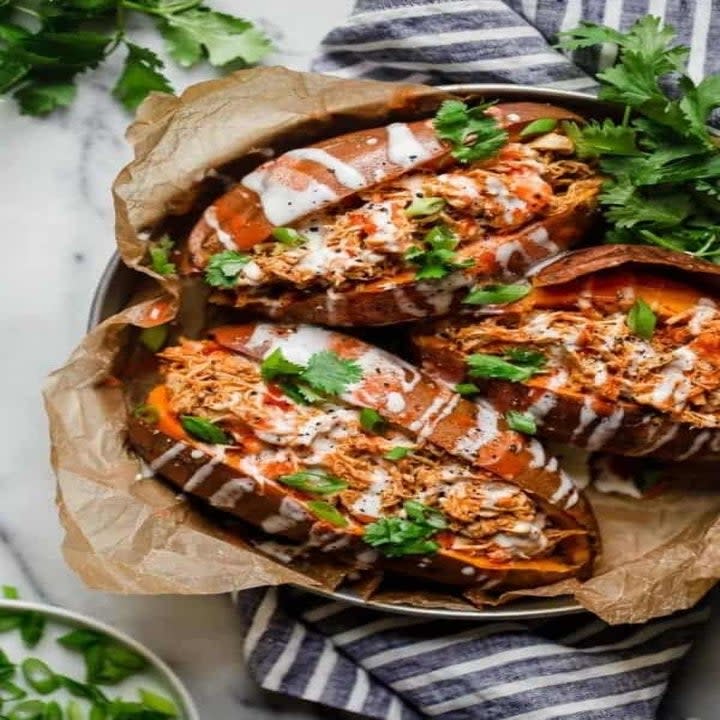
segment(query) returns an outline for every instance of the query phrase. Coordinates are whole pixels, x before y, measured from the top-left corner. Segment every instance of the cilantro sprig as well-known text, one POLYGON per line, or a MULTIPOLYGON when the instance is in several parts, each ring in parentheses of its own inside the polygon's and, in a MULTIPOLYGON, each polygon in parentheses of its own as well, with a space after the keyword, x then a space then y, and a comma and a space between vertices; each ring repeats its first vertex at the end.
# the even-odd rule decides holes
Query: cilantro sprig
POLYGON ((433 538, 441 530, 448 526, 442 513, 417 501, 409 500, 403 506, 405 517, 395 516, 381 518, 365 527, 363 539, 370 545, 377 548, 380 552, 388 557, 398 557, 419 554, 435 554, 440 546, 433 538))
POLYGON ((213 255, 209 261, 205 273, 205 280, 209 285, 223 289, 231 289, 236 286, 237 279, 245 265, 250 261, 250 255, 232 250, 227 250, 213 255))
POLYGON ((357 382, 362 378, 362 369, 356 361, 341 358, 334 351, 320 351, 310 356, 306 365, 291 362, 284 355, 281 348, 277 348, 264 359, 260 367, 262 378, 267 382, 273 382, 290 398, 301 404, 311 404, 324 400, 329 396, 337 396, 342 394, 350 384, 357 382))
POLYGON ((475 261, 471 258, 461 261, 457 259, 456 249, 460 241, 453 231, 445 225, 440 224, 435 226, 424 235, 422 245, 414 245, 405 252, 405 259, 417 266, 416 277, 420 279, 442 279, 454 271, 472 266, 475 261))
POLYGON ((470 107, 460 100, 445 100, 434 117, 434 127, 439 137, 449 143, 452 149, 451 153, 460 163, 471 163, 491 157, 508 142, 508 134, 495 119, 485 112, 491 104, 486 103, 470 107))
POLYGON ((625 113, 621 123, 606 118, 602 123, 593 121, 582 127, 566 122, 562 127, 575 144, 577 154, 582 158, 597 158, 601 172, 606 178, 600 199, 609 228, 606 239, 610 242, 655 244, 720 263, 720 204, 716 201, 720 183, 720 147, 707 125, 712 111, 720 105, 720 74, 711 75, 696 84, 685 72, 689 48, 674 44, 675 30, 655 17, 645 16, 624 33, 604 26, 584 22, 578 28, 560 33, 560 47, 570 51, 609 42, 619 46, 618 63, 597 75, 601 85, 599 98, 625 105, 625 113), (671 74, 678 76, 680 93, 676 96, 666 92, 664 80, 671 74))
POLYGON ((200 0, 39 0, 29 3, 24 0, 0 0, 0 94, 12 94, 23 114, 41 116, 70 105, 76 97, 76 79, 82 73, 96 68, 121 47, 126 53, 123 68, 112 91, 113 95, 129 110, 134 110, 150 91, 172 92, 172 86, 164 74, 164 62, 152 51, 133 43, 128 36, 128 18, 134 13, 151 17, 164 41, 166 52, 181 66, 190 67, 204 60, 217 67, 255 64, 270 50, 270 40, 249 21, 210 9, 200 0))

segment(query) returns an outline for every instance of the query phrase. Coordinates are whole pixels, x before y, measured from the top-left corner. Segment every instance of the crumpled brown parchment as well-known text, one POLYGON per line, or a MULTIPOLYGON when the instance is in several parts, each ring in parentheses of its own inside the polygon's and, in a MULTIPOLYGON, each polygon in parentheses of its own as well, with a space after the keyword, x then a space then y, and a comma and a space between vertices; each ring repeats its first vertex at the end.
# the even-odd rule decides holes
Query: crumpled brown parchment
MULTIPOLYGON (((112 371, 128 337, 128 326, 160 324, 175 316, 180 289, 175 281, 155 277, 158 290, 93 329, 65 364, 46 381, 45 394, 58 487, 57 502, 66 533, 63 549, 68 564, 91 588, 122 593, 215 593, 290 582, 304 587, 335 586, 344 574, 331 566, 285 565, 255 551, 242 532, 215 522, 161 482, 139 476, 139 463, 125 447, 125 403, 112 371)), ((443 92, 428 87, 343 79, 263 67, 192 86, 178 98, 155 93, 141 107, 128 135, 136 157, 119 175, 114 186, 117 246, 128 266, 153 274, 139 265, 146 254, 148 240, 171 228, 189 228, 202 205, 268 154, 345 131, 421 116, 436 106, 443 92)), ((720 577, 720 493, 682 491, 642 501, 590 492, 603 540, 603 552, 593 578, 584 583, 570 581, 517 594, 546 597, 569 593, 588 609, 611 623, 639 622, 693 605, 720 577)), ((423 604, 422 594, 392 592, 392 600, 423 604)), ((462 607, 462 598, 444 604, 462 607)))

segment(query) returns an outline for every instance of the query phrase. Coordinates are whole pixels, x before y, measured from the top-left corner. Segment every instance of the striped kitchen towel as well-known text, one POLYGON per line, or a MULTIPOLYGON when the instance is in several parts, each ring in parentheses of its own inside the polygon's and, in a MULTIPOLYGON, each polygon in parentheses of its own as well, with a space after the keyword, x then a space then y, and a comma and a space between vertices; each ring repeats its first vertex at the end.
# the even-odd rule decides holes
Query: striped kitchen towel
POLYGON ((593 73, 615 62, 616 46, 608 44, 599 52, 585 50, 566 56, 552 48, 558 31, 575 27, 582 19, 626 30, 641 16, 652 14, 673 25, 678 33, 678 40, 691 48, 688 65, 689 75, 697 81, 707 74, 720 71, 720 2, 714 0, 357 0, 353 13, 345 23, 328 34, 321 45, 322 54, 313 65, 313 70, 348 77, 363 77, 381 80, 425 82, 430 84, 453 83, 515 83, 591 92, 596 88, 593 73))
POLYGON ((654 719, 671 670, 687 650, 697 627, 709 617, 706 605, 643 625, 610 626, 586 614, 532 623, 506 622, 472 623, 385 614, 350 604, 334 602, 287 588, 272 588, 240 592, 238 602, 245 629, 244 652, 249 670, 263 688, 381 720, 557 720, 649 720, 654 719))

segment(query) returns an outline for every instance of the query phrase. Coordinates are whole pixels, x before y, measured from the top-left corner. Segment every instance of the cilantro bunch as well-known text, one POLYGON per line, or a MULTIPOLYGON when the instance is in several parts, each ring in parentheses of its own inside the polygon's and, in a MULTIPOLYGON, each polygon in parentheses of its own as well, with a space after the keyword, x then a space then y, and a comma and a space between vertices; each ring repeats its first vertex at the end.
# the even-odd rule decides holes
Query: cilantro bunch
POLYGON ((447 527, 447 523, 441 512, 414 500, 407 500, 403 507, 405 517, 396 516, 380 518, 365 527, 363 539, 368 544, 376 548, 387 557, 398 557, 419 554, 435 554, 439 549, 439 544, 433 539, 439 532, 447 527))
POLYGON ((200 0, 0 0, 0 95, 12 93, 23 114, 41 116, 71 104, 76 94, 76 79, 79 74, 97 67, 121 46, 126 52, 123 69, 111 93, 129 110, 134 110, 150 91, 172 92, 172 87, 163 73, 164 63, 155 53, 132 42, 127 37, 126 20, 129 13, 138 13, 153 18, 171 57, 181 66, 190 67, 204 60, 217 67, 257 63, 270 49, 270 40, 247 20, 211 10, 200 0))
POLYGON ((627 33, 590 23, 560 34, 559 46, 569 51, 614 42, 619 48, 618 63, 597 75, 602 85, 598 98, 625 105, 623 121, 591 122, 581 127, 568 122, 564 126, 581 158, 597 158, 601 172, 607 177, 600 199, 609 228, 608 242, 653 244, 720 262, 720 152, 717 138, 707 126, 711 112, 720 105, 720 75, 710 75, 697 85, 685 73, 688 47, 673 44, 675 30, 655 17, 649 16, 639 19, 627 33), (679 78, 679 95, 672 95, 664 88, 670 76, 679 78))

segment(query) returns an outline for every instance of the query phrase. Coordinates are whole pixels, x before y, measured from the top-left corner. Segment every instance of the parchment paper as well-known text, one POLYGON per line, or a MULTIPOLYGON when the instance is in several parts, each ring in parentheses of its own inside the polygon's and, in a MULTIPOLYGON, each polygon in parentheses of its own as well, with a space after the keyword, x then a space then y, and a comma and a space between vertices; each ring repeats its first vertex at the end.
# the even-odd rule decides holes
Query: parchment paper
MULTIPOLYGON (((345 573, 328 563, 281 564, 252 549, 252 532, 236 524, 229 526, 202 512, 157 480, 139 477, 139 463, 125 447, 125 404, 113 371, 130 335, 128 325, 149 326, 175 317, 180 289, 175 281, 156 278, 158 292, 104 322, 83 340, 66 365, 51 375, 44 390, 52 443, 52 459, 58 482, 57 502, 66 534, 63 548, 66 561, 90 588, 123 593, 218 593, 264 585, 295 583, 304 587, 335 586, 345 573)), ((128 135, 136 157, 119 175, 114 186, 117 246, 126 264, 152 275, 142 264, 149 239, 166 232, 181 233, 193 224, 202 205, 268 155, 268 148, 278 151, 353 129, 421 116, 437 105, 442 94, 435 88, 343 79, 293 72, 280 68, 261 68, 193 86, 178 98, 155 93, 142 105, 128 135)), ((535 597, 572 593, 584 607, 612 623, 642 621, 693 605, 720 576, 720 493, 683 491, 643 500, 590 493, 603 538, 603 552, 592 579, 582 584, 572 580, 521 594, 535 597)), ((463 606, 463 598, 439 600, 437 593, 424 597, 422 591, 393 592, 393 601, 463 606)))

